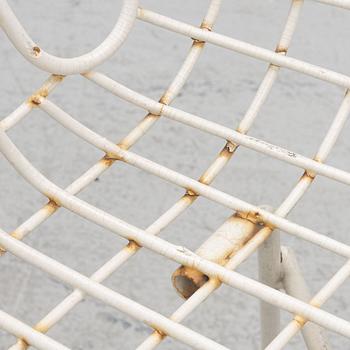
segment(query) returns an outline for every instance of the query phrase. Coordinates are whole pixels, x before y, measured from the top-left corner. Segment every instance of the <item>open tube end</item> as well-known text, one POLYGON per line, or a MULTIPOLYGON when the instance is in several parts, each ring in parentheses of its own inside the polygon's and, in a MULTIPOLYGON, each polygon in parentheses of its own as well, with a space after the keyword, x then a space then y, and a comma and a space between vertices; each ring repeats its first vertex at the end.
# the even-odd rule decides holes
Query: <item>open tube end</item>
POLYGON ((187 299, 193 295, 197 290, 207 282, 209 278, 201 272, 192 268, 181 266, 172 274, 172 283, 179 295, 185 299, 187 299))

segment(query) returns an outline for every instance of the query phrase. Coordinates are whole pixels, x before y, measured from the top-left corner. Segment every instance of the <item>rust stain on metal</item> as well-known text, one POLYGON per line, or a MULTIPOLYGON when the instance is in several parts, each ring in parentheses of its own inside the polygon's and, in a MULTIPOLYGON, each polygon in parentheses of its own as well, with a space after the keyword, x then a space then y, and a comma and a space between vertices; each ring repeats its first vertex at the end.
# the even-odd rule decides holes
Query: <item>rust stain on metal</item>
POLYGON ((317 156, 316 156, 312 159, 315 161, 319 163, 323 163, 323 160, 321 159, 317 156))
POLYGON ((208 31, 212 31, 212 25, 210 23, 203 21, 200 26, 200 28, 208 31))
POLYGON ((191 197, 197 197, 199 196, 196 192, 191 189, 187 189, 186 194, 187 195, 191 197))
POLYGON ((319 302, 311 300, 310 303, 310 305, 315 306, 313 307, 320 308, 322 306, 319 302))
POLYGON ((305 319, 298 315, 294 317, 294 321, 301 327, 303 327, 305 325, 306 321, 305 319))
POLYGON ((212 176, 210 170, 212 169, 208 168, 210 169, 206 169, 208 170, 204 172, 198 180, 201 183, 207 185, 209 185, 212 179, 212 176))
POLYGON ((16 231, 12 231, 10 234, 10 236, 16 239, 21 239, 22 235, 18 232, 15 230, 16 231))
POLYGON ((193 45, 198 45, 203 46, 205 43, 206 42, 195 38, 191 38, 193 41, 193 45))
POLYGON ((54 211, 56 210, 60 207, 55 201, 51 200, 49 200, 49 201, 46 205, 45 207, 52 208, 50 209, 54 211))
POLYGON ((21 349, 26 349, 30 346, 29 342, 27 342, 24 338, 20 338, 19 340, 19 344, 21 349))
MULTIPOLYGON (((167 90, 162 96, 159 100, 159 104, 160 103, 164 105, 169 105, 170 101, 170 98, 169 93, 171 93, 167 90)), ((157 115, 153 115, 158 117, 160 116, 157 115)), ((150 114, 152 114, 151 112, 150 114)))
MULTIPOLYGON (((227 231, 227 227, 222 226, 197 249, 196 254, 204 259, 207 259, 223 266, 227 263, 232 256, 233 256, 255 236, 260 231, 256 221, 253 222, 247 219, 252 214, 246 213, 236 213, 224 222, 227 223, 237 224, 238 230, 243 230, 246 232, 231 242, 226 235, 222 233, 227 231), (225 237, 228 249, 221 250, 220 253, 215 245, 218 241, 222 241, 225 237), (213 255, 213 247, 215 252, 213 255)), ((182 298, 187 299, 190 297, 210 279, 210 277, 194 267, 186 266, 183 265, 174 271, 171 278, 173 286, 174 286, 177 292, 182 298)), ((221 284, 221 280, 217 277, 212 277, 217 285, 221 284)))
POLYGON ((196 291, 206 283, 210 279, 206 275, 192 267, 181 266, 173 273, 172 278, 172 282, 177 292, 182 298, 187 299, 193 295, 196 291))
POLYGON ((306 170, 302 176, 299 181, 300 181, 305 178, 306 178, 312 181, 315 179, 316 175, 316 174, 310 171, 306 170))
POLYGON ((108 162, 109 161, 115 162, 116 161, 124 161, 124 158, 121 156, 114 153, 106 153, 106 155, 102 158, 108 162))
POLYGON ((49 201, 46 205, 46 206, 50 206, 52 209, 50 210, 53 210, 53 208, 57 209, 57 208, 61 207, 60 203, 58 199, 54 198, 53 197, 51 194, 45 193, 44 194, 49 200, 49 201))
POLYGON ((237 216, 252 222, 252 223, 269 228, 270 230, 274 230, 275 228, 275 226, 264 220, 260 213, 256 211, 250 212, 237 211, 237 216))
POLYGON ((276 53, 286 55, 288 51, 288 48, 283 46, 278 45, 275 50, 276 53))
POLYGON ((6 253, 6 249, 1 246, 0 247, 0 256, 4 255, 6 253))
POLYGON ((211 176, 209 172, 205 172, 199 179, 198 181, 204 184, 208 185, 210 182, 212 176, 211 176))
POLYGON ((39 106, 41 104, 41 100, 42 96, 40 95, 34 95, 30 97, 29 102, 31 104, 34 106, 39 106))
POLYGON ((253 223, 254 224, 259 224, 261 219, 260 214, 257 212, 251 212, 237 211, 235 215, 241 218, 249 221, 253 223))
POLYGON ((236 150, 236 149, 240 146, 236 144, 231 142, 232 141, 227 141, 227 142, 222 150, 221 149, 220 156, 225 157, 232 156, 232 155, 236 150))
MULTIPOLYGON (((308 320, 301 316, 297 315, 294 317, 294 321, 301 327, 302 327, 306 324, 308 320)), ((320 308, 321 306, 319 302, 311 300, 312 301, 308 304, 317 308, 320 308)))
MULTIPOLYGON (((203 21, 200 26, 200 29, 208 31, 210 31, 212 30, 212 26, 210 24, 203 21)), ((204 40, 200 40, 192 37, 194 47, 195 46, 204 46, 205 42, 204 40)))
POLYGON ((194 202, 198 197, 199 196, 191 195, 187 192, 186 192, 181 199, 182 200, 188 201, 190 204, 194 202))
POLYGON ((126 244, 126 249, 130 250, 131 251, 135 251, 141 247, 141 246, 134 241, 132 240, 131 239, 127 245, 126 244))
MULTIPOLYGON (((166 105, 168 105, 170 102, 169 92, 167 91, 166 91, 159 100, 159 103, 166 105)), ((160 117, 156 115, 155 115, 153 116, 160 117)))
POLYGON ((52 74, 54 75, 51 75, 48 81, 46 82, 36 91, 27 99, 27 102, 34 107, 36 107, 41 104, 41 99, 47 97, 53 88, 54 84, 57 83, 61 82, 65 77, 66 76, 52 74))
POLYGON ((153 324, 149 324, 150 327, 154 329, 154 333, 158 335, 157 336, 161 338, 162 339, 166 337, 167 335, 167 334, 160 330, 154 325, 153 324))
POLYGON ((41 333, 47 333, 49 329, 50 328, 46 325, 41 323, 38 323, 38 324, 34 326, 34 329, 41 333))
POLYGON ((105 154, 105 156, 99 160, 99 164, 100 162, 103 166, 110 167, 116 160, 108 158, 105 154))
POLYGON ((117 146, 124 150, 127 150, 131 147, 127 144, 123 143, 123 139, 121 142, 117 144, 117 146))
POLYGON ((40 56, 41 52, 41 51, 40 47, 36 46, 35 45, 32 49, 33 55, 36 57, 40 56))

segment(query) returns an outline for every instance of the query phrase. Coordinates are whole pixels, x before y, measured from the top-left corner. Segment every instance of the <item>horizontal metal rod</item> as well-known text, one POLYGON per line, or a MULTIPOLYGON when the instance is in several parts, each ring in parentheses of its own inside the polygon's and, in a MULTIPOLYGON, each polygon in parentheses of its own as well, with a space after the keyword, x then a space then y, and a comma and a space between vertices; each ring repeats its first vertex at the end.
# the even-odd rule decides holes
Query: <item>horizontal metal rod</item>
POLYGON ((350 88, 350 77, 346 75, 296 59, 279 54, 273 51, 256 46, 227 36, 213 32, 208 32, 196 27, 154 12, 149 10, 139 8, 137 16, 141 20, 189 37, 219 46, 261 60, 271 63, 280 67, 287 68, 342 87, 350 88))
POLYGON ((130 89, 100 73, 94 72, 90 72, 84 75, 84 76, 117 96, 149 111, 154 114, 158 114, 208 133, 222 138, 236 144, 241 145, 258 152, 272 157, 317 174, 322 175, 345 184, 350 185, 350 173, 328 165, 319 162, 278 146, 250 136, 241 133, 216 123, 172 107, 164 105, 140 94, 130 89))
MULTIPOLYGON (((114 144, 86 127, 73 118, 57 106, 47 99, 43 99, 40 105, 42 109, 65 127, 75 133, 80 137, 114 157, 164 179, 165 180, 185 188, 236 211, 251 212, 258 216, 263 223, 270 224, 298 237, 305 239, 338 254, 350 257, 350 246, 346 245, 319 233, 307 228, 291 222, 275 214, 237 198, 227 194, 163 166, 142 157, 130 151, 124 150, 114 144)), ((50 198, 60 204, 54 193, 50 198)), ((35 188, 43 190, 42 186, 39 183, 35 188)), ((18 161, 14 160, 12 162, 16 168, 18 161)), ((22 175, 26 175, 26 170, 22 170, 22 175)), ((28 170, 29 162, 25 168, 28 170)))

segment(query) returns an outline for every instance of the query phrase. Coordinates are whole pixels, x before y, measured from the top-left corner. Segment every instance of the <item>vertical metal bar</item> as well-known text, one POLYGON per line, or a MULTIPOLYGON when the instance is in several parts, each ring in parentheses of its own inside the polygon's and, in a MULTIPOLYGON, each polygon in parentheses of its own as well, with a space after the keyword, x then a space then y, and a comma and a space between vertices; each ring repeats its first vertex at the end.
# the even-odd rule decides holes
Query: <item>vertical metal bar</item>
MULTIPOLYGON (((295 255, 291 248, 283 247, 281 248, 282 256, 282 262, 283 276, 282 281, 286 293, 303 301, 307 302, 311 300, 312 296, 304 279, 295 255)), ((302 334, 306 345, 309 350, 329 350, 330 346, 327 342, 322 328, 315 324, 308 322, 302 329, 302 334)))
MULTIPOLYGON (((262 283, 278 290, 281 285, 281 259, 280 236, 279 231, 274 231, 270 236, 260 247, 258 251, 259 273, 259 279, 262 283)), ((280 328, 280 309, 263 301, 260 301, 261 344, 262 350, 278 335, 280 328)))

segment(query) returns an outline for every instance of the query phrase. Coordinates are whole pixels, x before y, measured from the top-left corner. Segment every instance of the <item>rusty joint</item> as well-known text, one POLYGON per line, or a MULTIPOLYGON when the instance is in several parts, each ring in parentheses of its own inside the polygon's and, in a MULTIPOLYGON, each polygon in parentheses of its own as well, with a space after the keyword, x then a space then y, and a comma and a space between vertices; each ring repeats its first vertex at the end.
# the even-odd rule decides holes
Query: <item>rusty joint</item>
POLYGON ((239 217, 243 219, 245 219, 253 223, 253 224, 257 224, 263 226, 269 226, 264 220, 259 213, 260 212, 251 212, 253 211, 247 212, 241 211, 237 211, 236 214, 239 217))
POLYGON ((187 189, 185 195, 191 197, 197 197, 199 196, 196 192, 191 189, 187 189))
POLYGON ((141 247, 137 242, 133 240, 129 240, 129 242, 126 246, 126 248, 132 251, 134 251, 140 248, 141 247))
POLYGON ((58 203, 51 199, 49 199, 48 203, 45 205, 51 207, 54 209, 56 209, 60 207, 60 205, 58 203))
MULTIPOLYGON (((167 93, 164 93, 160 99, 159 98, 159 103, 163 104, 161 105, 168 105, 169 103, 168 96, 167 98, 167 93)), ((165 106, 162 106, 161 113, 162 111, 164 107, 165 106)))
POLYGON ((153 326, 152 328, 154 329, 154 333, 155 333, 162 339, 166 337, 167 335, 165 333, 158 329, 153 326))
POLYGON ((227 141, 226 146, 225 144, 224 148, 228 153, 233 154, 235 151, 239 146, 239 145, 230 141, 227 141))
POLYGON ((193 39, 193 44, 196 45, 204 45, 205 43, 205 41, 201 40, 191 37, 192 41, 193 39))
POLYGON ((204 21, 203 21, 200 26, 200 28, 208 31, 212 31, 212 25, 211 25, 208 23, 204 21))
MULTIPOLYGON (((212 26, 205 22, 202 22, 200 26, 200 29, 210 31, 212 30, 212 26)), ((194 45, 204 45, 205 43, 205 41, 204 40, 200 40, 192 37, 191 38, 193 41, 194 45)))
POLYGON ((314 180, 316 176, 316 174, 308 170, 305 170, 304 175, 303 173, 302 178, 308 178, 312 180, 314 180))
POLYGON ((102 159, 107 162, 109 163, 110 162, 112 163, 116 161, 123 161, 123 157, 121 156, 119 156, 114 153, 106 153, 104 157, 102 159))
POLYGON ((47 95, 46 93, 46 96, 45 96, 39 93, 39 94, 32 95, 29 99, 29 103, 33 105, 34 106, 39 106, 41 104, 42 100, 42 98, 46 97, 47 95))
MULTIPOLYGON (((160 106, 161 104, 159 111, 156 113, 152 112, 148 112, 153 116, 160 117, 163 113, 163 111, 164 107, 168 104, 163 102, 162 103, 163 97, 162 95, 162 97, 159 101, 160 106)), ((165 102, 167 101, 164 98, 165 102)))
POLYGON ((303 327, 305 325, 306 321, 305 319, 298 315, 296 316, 295 316, 293 321, 297 323, 300 326, 298 327, 303 327))
POLYGON ((279 54, 286 55, 288 51, 288 48, 286 47, 280 46, 278 45, 275 50, 275 52, 279 54))

